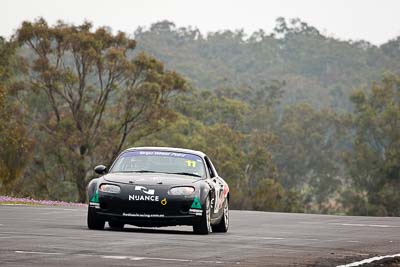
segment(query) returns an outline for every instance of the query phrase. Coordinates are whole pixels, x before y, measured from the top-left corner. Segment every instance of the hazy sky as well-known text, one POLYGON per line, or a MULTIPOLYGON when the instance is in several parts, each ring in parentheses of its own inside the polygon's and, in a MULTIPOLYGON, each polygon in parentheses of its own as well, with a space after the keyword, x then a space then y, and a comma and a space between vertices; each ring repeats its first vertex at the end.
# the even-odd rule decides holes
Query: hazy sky
POLYGON ((275 24, 275 19, 280 16, 288 18, 298 17, 327 34, 341 39, 366 40, 374 44, 382 44, 388 40, 400 35, 400 0, 240 0, 89 0, 2 0, 0 12, 0 35, 8 37, 17 29, 23 20, 32 20, 40 16, 44 17, 51 24, 59 19, 73 23, 80 23, 85 19, 93 22, 95 26, 109 26, 114 30, 120 30, 131 33, 139 26, 148 26, 152 23, 166 19, 175 22, 178 27, 191 25, 200 29, 203 33, 225 29, 238 29, 243 28, 248 34, 260 28, 270 34, 275 24))

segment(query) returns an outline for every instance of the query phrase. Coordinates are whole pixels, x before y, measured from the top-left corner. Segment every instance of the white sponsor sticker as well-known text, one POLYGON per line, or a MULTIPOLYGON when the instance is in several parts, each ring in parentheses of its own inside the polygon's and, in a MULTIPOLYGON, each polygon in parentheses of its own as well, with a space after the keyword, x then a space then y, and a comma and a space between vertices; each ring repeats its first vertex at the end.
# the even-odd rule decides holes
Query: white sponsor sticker
POLYGON ((158 202, 159 200, 159 196, 140 195, 129 195, 128 198, 129 201, 145 201, 158 202))
POLYGON ((153 218, 155 217, 158 218, 166 216, 163 214, 146 214, 130 213, 124 213, 121 215, 131 217, 138 217, 153 218))
POLYGON ((89 205, 91 207, 100 208, 100 204, 95 202, 90 202, 89 205))
POLYGON ((149 189, 143 186, 135 186, 135 191, 140 191, 148 195, 154 195, 155 191, 154 189, 149 189))
POLYGON ((197 216, 201 216, 203 212, 202 210, 196 209, 189 209, 189 213, 192 214, 196 215, 197 216))

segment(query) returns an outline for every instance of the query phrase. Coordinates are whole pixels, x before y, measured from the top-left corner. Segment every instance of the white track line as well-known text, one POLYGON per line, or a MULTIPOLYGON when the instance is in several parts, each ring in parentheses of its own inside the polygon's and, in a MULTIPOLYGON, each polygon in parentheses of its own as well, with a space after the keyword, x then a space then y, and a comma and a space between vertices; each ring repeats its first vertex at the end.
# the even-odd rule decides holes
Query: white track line
POLYGON ((146 260, 152 260, 165 261, 169 261, 186 262, 191 262, 194 260, 186 259, 181 259, 169 258, 165 258, 149 257, 144 257, 141 259, 146 260))
POLYGON ((389 225, 371 224, 366 224, 344 223, 328 223, 334 225, 346 226, 363 227, 369 227, 386 228, 399 228, 400 226, 396 225, 389 225))
POLYGON ((101 258, 106 259, 125 260, 130 260, 134 261, 147 260, 166 261, 187 262, 192 262, 192 260, 186 259, 167 258, 148 257, 141 257, 123 256, 115 256, 109 255, 111 256, 103 255, 105 256, 101 256, 101 258))
POLYGON ((379 256, 367 259, 362 260, 362 261, 355 262, 348 264, 336 266, 339 267, 353 267, 358 266, 369 263, 380 260, 387 258, 389 258, 400 257, 400 254, 395 254, 393 255, 379 256))
POLYGON ((249 236, 235 235, 231 237, 233 237, 241 240, 242 239, 255 239, 260 240, 258 239, 271 240, 295 240, 304 241, 302 240, 309 241, 318 241, 321 239, 311 238, 301 238, 283 237, 271 237, 253 236, 249 236))
POLYGON ((139 257, 131 257, 128 259, 135 261, 143 260, 145 258, 139 257))
MULTIPOLYGON (((110 255, 106 255, 84 254, 73 254, 71 255, 87 256, 91 257, 93 256, 100 257, 104 259, 119 260, 127 260, 136 261, 147 260, 162 261, 183 262, 199 262, 203 263, 220 264, 224 262, 219 261, 202 261, 200 260, 198 261, 190 259, 167 258, 151 257, 144 257, 130 256, 110 255)), ((17 250, 19 251, 15 251, 15 253, 22 254, 28 254, 47 255, 68 255, 65 253, 50 252, 30 251, 23 251, 17 250)), ((70 255, 72 254, 67 254, 70 255)))
POLYGON ((47 255, 63 255, 63 253, 49 252, 45 252, 29 251, 15 251, 15 253, 24 254, 32 254, 47 255))
POLYGON ((126 256, 101 256, 102 258, 107 259, 117 259, 121 260, 128 259, 128 257, 126 256))

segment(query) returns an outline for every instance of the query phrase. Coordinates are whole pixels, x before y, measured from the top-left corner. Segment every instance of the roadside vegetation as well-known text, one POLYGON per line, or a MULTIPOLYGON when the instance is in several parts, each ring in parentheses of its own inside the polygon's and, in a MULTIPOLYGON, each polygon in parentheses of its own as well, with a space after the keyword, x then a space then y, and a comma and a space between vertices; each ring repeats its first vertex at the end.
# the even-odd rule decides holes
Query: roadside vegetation
POLYGON ((221 31, 205 35, 193 28, 176 28, 173 23, 165 21, 154 24, 148 29, 137 28, 133 37, 121 32, 113 33, 107 27, 94 29, 90 23, 71 25, 60 22, 52 26, 42 19, 23 23, 10 40, 0 39, 0 195, 6 195, 55 200, 86 202, 85 186, 94 175, 92 168, 101 163, 108 165, 121 150, 133 146, 173 146, 202 150, 212 158, 220 173, 229 183, 232 195, 231 208, 276 211, 363 215, 400 216, 400 75, 400 37, 378 47, 363 41, 342 41, 322 34, 315 28, 297 19, 288 21, 279 17, 274 33, 268 35, 260 30, 247 37, 242 31, 221 31))
POLYGON ((21 198, 4 196, 0 196, 0 205, 9 205, 40 206, 61 206, 82 207, 86 207, 86 204, 81 203, 69 202, 62 201, 46 200, 38 200, 30 198, 21 198))

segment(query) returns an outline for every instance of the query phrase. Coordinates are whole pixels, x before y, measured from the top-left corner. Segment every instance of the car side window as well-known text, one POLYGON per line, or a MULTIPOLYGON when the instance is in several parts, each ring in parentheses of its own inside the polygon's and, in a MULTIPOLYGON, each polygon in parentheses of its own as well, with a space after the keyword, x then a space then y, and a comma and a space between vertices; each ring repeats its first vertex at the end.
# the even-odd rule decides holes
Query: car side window
POLYGON ((209 162, 212 170, 213 170, 214 176, 219 176, 217 172, 215 167, 210 159, 209 158, 209 162))
POLYGON ((207 168, 207 172, 208 171, 211 178, 215 177, 216 176, 215 173, 214 169, 211 162, 208 158, 209 157, 205 157, 206 164, 207 168))

